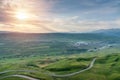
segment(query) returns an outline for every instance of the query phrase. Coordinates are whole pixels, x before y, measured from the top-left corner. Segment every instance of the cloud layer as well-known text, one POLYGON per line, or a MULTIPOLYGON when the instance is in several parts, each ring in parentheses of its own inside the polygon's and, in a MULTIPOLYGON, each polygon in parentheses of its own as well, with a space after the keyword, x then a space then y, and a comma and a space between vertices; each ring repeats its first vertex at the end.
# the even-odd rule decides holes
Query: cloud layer
POLYGON ((50 32, 86 32, 100 29, 119 28, 120 28, 120 7, 120 1, 118 0, 0 0, 0 30, 10 31, 29 32, 35 32, 39 33, 50 32), (15 16, 15 13, 20 10, 25 10, 30 16, 31 17, 27 20, 23 21, 18 20, 15 16))

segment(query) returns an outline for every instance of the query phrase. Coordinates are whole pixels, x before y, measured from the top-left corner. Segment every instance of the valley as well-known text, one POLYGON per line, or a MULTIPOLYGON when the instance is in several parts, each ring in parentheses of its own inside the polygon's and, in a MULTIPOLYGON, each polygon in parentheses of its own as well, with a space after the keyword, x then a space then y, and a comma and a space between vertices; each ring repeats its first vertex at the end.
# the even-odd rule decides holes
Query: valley
POLYGON ((0 0, 0 80, 120 80, 120 0, 0 0))
POLYGON ((14 33, 5 33, 1 35, 0 36, 0 80, 50 80, 54 80, 52 79, 59 80, 67 80, 65 79, 74 80, 80 80, 78 79, 85 80, 118 80, 120 77, 119 73, 120 73, 119 69, 120 51, 119 49, 120 47, 119 37, 110 36, 91 33, 81 33, 77 34, 67 33, 60 33, 40 34, 34 34, 14 33), (93 65, 92 61, 96 56, 96 60, 93 65), (88 78, 84 76, 87 74, 88 78))

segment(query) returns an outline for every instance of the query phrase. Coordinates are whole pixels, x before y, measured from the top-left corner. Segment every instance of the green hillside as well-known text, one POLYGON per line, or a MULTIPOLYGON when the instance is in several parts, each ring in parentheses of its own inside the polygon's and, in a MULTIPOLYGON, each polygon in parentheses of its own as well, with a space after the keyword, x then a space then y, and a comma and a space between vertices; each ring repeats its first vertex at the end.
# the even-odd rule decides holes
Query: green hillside
MULTIPOLYGON (((84 69, 87 68, 90 63, 95 56, 90 56, 90 58, 87 54, 83 56, 79 55, 79 56, 77 55, 76 57, 74 56, 73 55, 66 58, 67 57, 61 57, 63 56, 56 58, 52 57, 46 58, 37 58, 33 59, 27 58, 22 60, 18 59, 9 59, 4 62, 1 62, 1 66, 0 71, 15 70, 33 70, 36 72, 22 72, 16 71, 10 72, 3 74, 0 75, 1 77, 13 74, 20 74, 30 76, 34 78, 37 78, 41 80, 52 80, 52 77, 50 75, 54 73, 55 74, 59 74, 63 75, 73 73, 84 69)), ((114 54, 110 54, 101 56, 97 56, 97 59, 92 69, 89 70, 74 76, 69 77, 70 79, 71 80, 119 80, 120 76, 120 72, 119 67, 120 69, 120 62, 119 64, 120 58, 120 54, 118 53, 112 53, 114 54), (87 78, 86 76, 87 74, 87 78)), ((4 80, 16 80, 16 78, 7 78, 5 79, 1 79, 4 80)), ((59 80, 66 80, 66 78, 63 78, 59 80)), ((21 79, 17 78, 17 80, 21 80, 21 79)), ((22 80, 25 80, 23 78, 22 80)))
POLYGON ((24 34, 19 33, 15 34, 11 33, 12 34, 4 34, 0 35, 0 79, 3 80, 26 80, 28 79, 23 79, 26 78, 32 78, 40 80, 53 80, 53 75, 65 75, 78 72, 78 71, 83 70, 90 67, 89 66, 90 64, 94 58, 95 57, 97 58, 92 68, 79 74, 65 78, 57 78, 57 80, 67 80, 65 79, 74 80, 119 80, 120 78, 120 72, 119 67, 120 69, 120 62, 119 64, 120 58, 120 52, 119 47, 120 49, 119 37, 116 37, 91 33, 77 34, 70 33, 68 34, 64 33, 44 34, 24 34), (23 77, 25 78, 21 78, 21 77, 23 77))

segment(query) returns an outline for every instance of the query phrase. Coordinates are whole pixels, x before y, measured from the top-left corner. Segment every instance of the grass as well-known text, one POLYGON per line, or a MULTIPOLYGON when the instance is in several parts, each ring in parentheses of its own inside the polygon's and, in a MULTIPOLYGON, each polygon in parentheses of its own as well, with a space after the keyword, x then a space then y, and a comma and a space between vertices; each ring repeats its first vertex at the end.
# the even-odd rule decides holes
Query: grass
MULTIPOLYGON (((87 67, 91 61, 92 61, 93 57, 97 56, 97 59, 93 68, 92 69, 77 75, 73 76, 70 77, 70 80, 119 80, 120 78, 120 58, 119 49, 115 48, 111 49, 106 49, 101 51, 95 52, 90 52, 82 54, 76 54, 68 56, 67 55, 55 56, 48 56, 44 57, 40 56, 35 57, 17 58, 12 58, 8 59, 0 60, 0 71, 13 70, 35 70, 39 72, 12 72, 5 74, 0 75, 0 77, 3 77, 8 75, 17 74, 21 74, 31 76, 35 78, 38 78, 42 80, 53 80, 51 79, 53 78, 45 73, 53 74, 51 73, 62 74, 67 74, 75 72, 83 69, 87 67), (110 53, 105 53, 108 52, 110 53), (87 78, 86 76, 87 74, 87 78)), ((24 80, 26 79, 16 78, 7 78, 3 80, 24 80)), ((62 80, 67 80, 65 79, 59 79, 62 80)))

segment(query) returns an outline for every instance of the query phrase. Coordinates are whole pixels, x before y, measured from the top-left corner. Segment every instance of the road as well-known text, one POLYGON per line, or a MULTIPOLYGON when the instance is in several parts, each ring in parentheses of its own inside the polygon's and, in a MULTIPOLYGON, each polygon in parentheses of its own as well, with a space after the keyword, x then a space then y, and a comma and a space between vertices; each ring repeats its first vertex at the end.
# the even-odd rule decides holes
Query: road
POLYGON ((37 72, 39 71, 29 70, 9 70, 1 72, 0 73, 1 74, 3 74, 11 72, 37 72))
POLYGON ((22 75, 8 75, 10 76, 6 76, 1 78, 0 79, 3 79, 11 77, 17 77, 26 79, 31 80, 41 80, 39 79, 33 78, 28 76, 22 75))
MULTIPOLYGON (((53 77, 57 78, 61 78, 73 76, 81 73, 91 69, 93 67, 96 60, 96 58, 94 58, 91 62, 89 66, 88 67, 88 68, 81 70, 80 71, 69 74, 63 75, 50 74, 44 73, 46 74, 53 77)), ((8 75, 10 76, 6 76, 3 78, 12 77, 16 77, 25 78, 29 80, 39 80, 28 76, 22 75, 8 75)), ((0 72, 0 74, 3 74, 11 72, 37 72, 39 71, 29 70, 7 70, 9 71, 0 72)), ((0 77, 0 79, 1 79, 1 78, 0 77)))
POLYGON ((88 68, 84 69, 74 73, 63 75, 58 75, 54 74, 50 76, 52 76, 58 78, 64 77, 68 77, 76 75, 88 70, 92 68, 93 67, 96 60, 96 58, 94 58, 90 64, 88 68))

